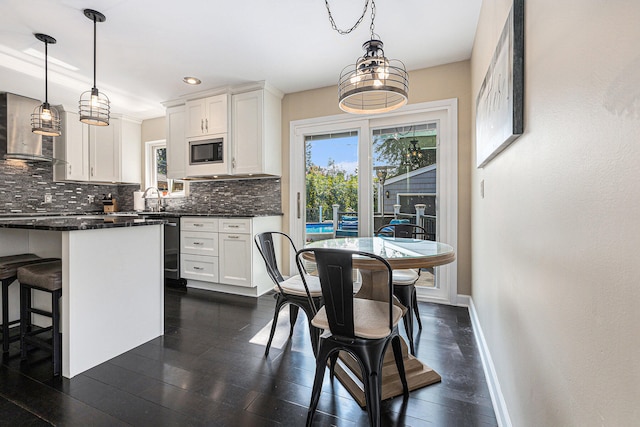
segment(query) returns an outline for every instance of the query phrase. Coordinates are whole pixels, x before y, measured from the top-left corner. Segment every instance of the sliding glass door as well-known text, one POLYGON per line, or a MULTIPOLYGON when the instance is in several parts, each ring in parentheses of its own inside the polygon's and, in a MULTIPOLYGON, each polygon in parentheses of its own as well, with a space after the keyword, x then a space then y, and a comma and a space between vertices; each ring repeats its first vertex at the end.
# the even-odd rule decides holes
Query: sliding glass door
MULTIPOLYGON (((457 207, 457 102, 449 99, 445 102, 421 104, 395 114, 362 118, 345 115, 293 122, 291 130, 290 235, 300 248, 307 242, 328 238, 358 236, 373 236, 376 230, 392 221, 418 224, 426 229, 428 239, 448 243, 456 247, 457 207)), ((423 280, 418 285, 419 299, 451 302, 456 300, 455 264, 423 272, 423 280)))

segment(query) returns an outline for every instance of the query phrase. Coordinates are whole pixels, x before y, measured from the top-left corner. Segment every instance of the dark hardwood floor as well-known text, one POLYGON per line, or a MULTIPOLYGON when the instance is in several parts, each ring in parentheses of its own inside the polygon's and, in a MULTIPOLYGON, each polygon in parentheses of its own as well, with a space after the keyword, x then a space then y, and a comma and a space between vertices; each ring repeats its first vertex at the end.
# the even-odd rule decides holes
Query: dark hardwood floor
MULTIPOLYGON (((27 363, 17 358, 18 343, 14 343, 9 358, 4 358, 0 367, 0 426, 72 425, 85 426, 115 426, 124 425, 147 426, 175 425, 240 426, 304 426, 315 367, 304 314, 300 313, 292 338, 288 340, 288 315, 281 314, 278 331, 268 358, 263 355, 275 304, 270 294, 256 299, 239 297, 203 291, 166 289, 165 335, 142 345, 72 379, 52 378, 50 360, 34 352, 27 363)), ((442 382, 412 392, 406 401, 399 397, 382 402, 383 426, 493 426, 497 425, 467 309, 426 303, 419 304, 424 329, 416 337, 416 355, 442 375, 442 382)), ((331 381, 327 372, 314 422, 318 425, 368 426, 368 417, 337 380, 331 381)))

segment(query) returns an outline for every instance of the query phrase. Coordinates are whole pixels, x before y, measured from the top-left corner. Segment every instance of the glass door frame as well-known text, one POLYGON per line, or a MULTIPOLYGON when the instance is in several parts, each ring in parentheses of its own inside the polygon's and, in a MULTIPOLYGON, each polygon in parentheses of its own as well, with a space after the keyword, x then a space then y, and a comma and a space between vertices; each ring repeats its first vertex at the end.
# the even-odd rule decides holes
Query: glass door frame
MULTIPOLYGON (((357 131, 359 136, 358 153, 358 188, 359 198, 358 209, 359 214, 358 231, 360 236, 373 236, 373 196, 372 167, 372 154, 371 129, 397 125, 438 121, 438 144, 437 195, 436 204, 438 220, 437 240, 450 245, 457 251, 457 233, 458 221, 457 208, 458 186, 458 122, 457 99, 449 99, 408 105, 391 113, 376 115, 355 116, 346 114, 293 121, 290 124, 290 186, 289 233, 298 248, 304 247, 306 193, 304 168, 305 144, 305 136, 334 133, 344 131, 357 131)), ((418 300, 453 304, 458 304, 457 287, 457 263, 455 262, 435 269, 437 288, 418 287, 418 300)), ((297 274, 293 254, 289 254, 290 274, 297 274)))

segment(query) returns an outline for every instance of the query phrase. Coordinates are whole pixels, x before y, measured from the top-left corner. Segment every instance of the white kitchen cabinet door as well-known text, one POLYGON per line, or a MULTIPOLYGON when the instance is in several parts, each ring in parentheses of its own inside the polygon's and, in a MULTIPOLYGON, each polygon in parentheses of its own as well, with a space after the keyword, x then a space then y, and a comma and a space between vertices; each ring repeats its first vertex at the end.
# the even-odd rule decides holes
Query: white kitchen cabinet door
POLYGON ((228 109, 227 94, 222 94, 201 99, 186 101, 185 108, 186 119, 185 121, 187 137, 197 137, 223 133, 227 132, 227 113, 228 109))
POLYGON ((119 182, 119 158, 120 154, 119 145, 115 139, 115 135, 120 132, 120 128, 121 124, 119 120, 111 118, 109 126, 88 126, 89 138, 90 166, 90 180, 104 182, 119 182))
POLYGON ((87 125, 80 122, 77 114, 73 112, 61 111, 62 131, 62 135, 54 139, 54 165, 53 169, 54 181, 89 181, 89 156, 88 133, 87 125))
POLYGON ((250 234, 226 233, 219 233, 219 282, 225 284, 249 287, 255 286, 252 282, 251 278, 252 268, 252 243, 250 234))
POLYGON ((167 178, 174 179, 181 179, 186 177, 186 157, 185 118, 185 105, 178 106, 167 108, 166 117, 166 149, 167 171, 167 178))
POLYGON ((248 92, 232 95, 232 151, 231 168, 233 175, 268 175, 281 176, 281 97, 265 89, 260 89, 248 92))
POLYGON ((205 98, 206 107, 205 124, 205 134, 210 135, 224 133, 226 133, 228 129, 227 125, 228 109, 228 98, 227 94, 218 95, 216 96, 205 98))
POLYGON ((206 105, 204 99, 198 99, 200 100, 187 101, 185 107, 186 118, 185 123, 185 132, 187 137, 195 137, 204 135, 204 121, 206 105))
POLYGON ((232 174, 260 174, 263 170, 263 134, 262 130, 263 102, 263 90, 255 91, 234 95, 232 99, 232 114, 233 122, 232 129, 233 147, 232 170, 232 174))

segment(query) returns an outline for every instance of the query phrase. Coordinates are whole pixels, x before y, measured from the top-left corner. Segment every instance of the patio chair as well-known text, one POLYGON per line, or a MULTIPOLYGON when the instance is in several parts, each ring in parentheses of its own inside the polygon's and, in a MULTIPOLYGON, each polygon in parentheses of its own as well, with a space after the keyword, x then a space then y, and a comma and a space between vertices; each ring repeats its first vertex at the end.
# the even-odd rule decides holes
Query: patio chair
MULTIPOLYGON (((394 294, 398 299, 407 309, 403 319, 410 347, 411 353, 415 355, 413 332, 413 314, 415 314, 420 331, 422 328, 418 305, 415 284, 419 278, 421 273, 420 269, 397 269, 393 271, 394 294)), ((401 223, 399 224, 388 224, 378 229, 375 234, 378 236, 386 236, 402 238, 426 239, 427 232, 423 227, 413 224, 401 223)))
POLYGON ((298 251, 296 258, 297 265, 302 270, 302 256, 306 253, 313 253, 317 266, 325 305, 320 308, 312 321, 312 325, 325 331, 320 337, 316 361, 316 368, 306 425, 311 427, 321 392, 325 369, 329 360, 332 374, 340 351, 344 351, 352 355, 359 363, 362 372, 367 410, 371 426, 379 426, 381 422, 380 410, 382 383, 382 369, 385 352, 390 342, 392 346, 396 365, 403 388, 404 395, 408 397, 408 389, 402 356, 401 343, 397 325, 402 315, 402 309, 393 303, 392 271, 388 262, 379 256, 364 252, 335 249, 316 249, 309 248, 298 251), (388 286, 388 301, 379 301, 355 298, 353 292, 353 271, 352 260, 354 255, 371 258, 379 263, 379 268, 387 270, 387 280, 378 286, 388 286))
POLYGON ((278 268, 274 243, 274 236, 280 235, 282 243, 289 244, 294 253, 297 251, 292 239, 286 234, 281 232, 264 232, 256 235, 254 239, 257 248, 264 260, 267 271, 274 283, 274 297, 276 301, 275 311, 268 342, 265 351, 265 358, 269 353, 270 347, 276 330, 278 317, 281 310, 285 305, 289 305, 290 319, 290 330, 289 337, 292 336, 298 313, 299 307, 305 312, 309 326, 310 337, 314 354, 316 353, 320 331, 311 325, 311 320, 316 313, 318 308, 322 305, 322 295, 318 277, 309 275, 303 267, 302 272, 308 277, 304 282, 298 274, 285 279, 278 268))

